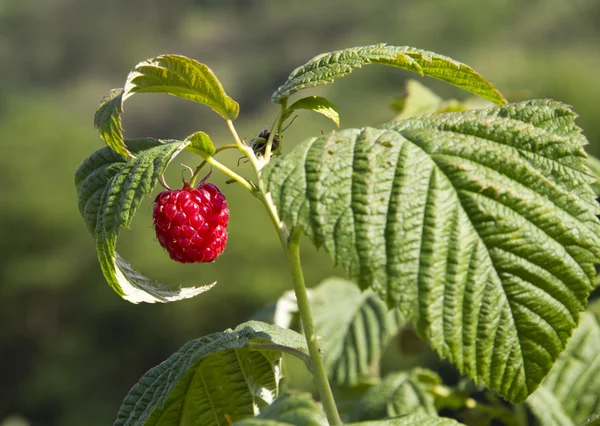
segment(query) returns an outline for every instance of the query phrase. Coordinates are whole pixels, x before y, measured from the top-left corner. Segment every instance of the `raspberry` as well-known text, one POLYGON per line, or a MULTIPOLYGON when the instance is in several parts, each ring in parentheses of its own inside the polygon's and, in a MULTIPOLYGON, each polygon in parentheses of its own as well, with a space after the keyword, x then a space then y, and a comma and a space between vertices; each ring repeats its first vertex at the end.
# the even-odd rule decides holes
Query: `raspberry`
POLYGON ((185 182, 182 190, 168 190, 161 193, 156 197, 153 213, 153 219, 156 235, 161 246, 166 249, 172 259, 181 263, 212 262, 221 254, 225 247, 227 239, 226 229, 230 215, 225 197, 215 185, 209 184, 203 184, 196 189, 185 182))

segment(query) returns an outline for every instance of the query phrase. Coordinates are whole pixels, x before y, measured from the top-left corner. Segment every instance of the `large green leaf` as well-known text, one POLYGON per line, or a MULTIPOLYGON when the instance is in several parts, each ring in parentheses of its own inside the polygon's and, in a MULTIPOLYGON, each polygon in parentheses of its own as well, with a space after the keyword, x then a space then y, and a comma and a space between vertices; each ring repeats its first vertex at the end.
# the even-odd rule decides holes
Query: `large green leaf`
POLYGON ((527 403, 542 425, 556 424, 561 425, 578 424, 593 413, 600 411, 600 347, 600 330, 599 315, 589 312, 582 314, 580 324, 569 341, 566 349, 561 355, 540 388, 532 394, 527 403))
POLYGON ((274 401, 278 394, 279 381, 281 377, 281 353, 257 350, 250 343, 272 343, 280 345, 291 345, 296 349, 304 349, 305 341, 295 332, 259 322, 253 321, 239 325, 236 329, 214 334, 189 342, 165 361, 147 372, 130 391, 119 411, 114 426, 172 426, 183 425, 224 426, 241 419, 254 416, 274 401))
POLYGON ((323 246, 361 287, 374 289, 390 307, 400 306, 403 312, 414 317, 417 330, 428 339, 433 348, 456 364, 461 372, 486 383, 510 401, 521 402, 536 389, 562 351, 586 304, 595 275, 594 262, 600 262, 600 223, 595 215, 600 211, 589 184, 594 180, 585 164, 584 139, 574 122, 575 114, 565 105, 545 99, 480 110, 424 116, 386 124, 378 128, 350 129, 307 140, 286 155, 275 159, 262 171, 267 187, 281 216, 292 228, 301 227, 317 246, 323 246))
POLYGON ((277 102, 302 89, 318 86, 334 82, 334 80, 350 73, 355 69, 371 63, 387 65, 414 71, 422 75, 433 77, 445 81, 490 100, 497 104, 503 104, 507 102, 493 85, 468 66, 444 56, 431 52, 406 46, 398 47, 381 44, 367 46, 356 47, 319 55, 294 70, 283 85, 278 88, 272 96, 273 102, 277 102))
POLYGON ((234 120, 239 115, 239 105, 231 98, 227 96, 220 82, 211 70, 206 65, 186 57, 177 55, 162 55, 139 63, 128 75, 124 89, 112 89, 102 100, 95 114, 94 123, 104 141, 118 153, 126 157, 132 156, 124 138, 121 117, 123 110, 123 103, 134 94, 144 92, 165 93, 207 105, 220 115, 227 120, 234 120))
POLYGON ((434 397, 429 391, 430 387, 441 384, 441 380, 437 374, 431 371, 418 369, 408 372, 399 372, 390 374, 382 381, 372 387, 360 398, 353 420, 376 420, 416 413, 422 413, 437 417, 434 397))
POLYGON ((184 56, 176 55, 161 55, 139 63, 127 78, 124 89, 123 100, 129 99, 134 93, 149 92, 165 93, 207 105, 220 115, 226 120, 235 120, 239 113, 239 105, 231 98, 227 96, 220 82, 211 70, 206 65, 184 56))
POLYGON ((352 282, 338 278, 330 278, 322 283, 311 292, 310 298, 317 335, 322 336, 320 347, 323 353, 325 366, 329 377, 337 385, 352 386, 374 377, 379 377, 379 363, 381 354, 389 342, 397 333, 400 327, 406 321, 397 309, 389 311, 385 303, 373 292, 369 290, 363 292, 352 282))
POLYGON ((312 399, 311 394, 299 393, 293 394, 284 394, 278 397, 272 405, 264 408, 257 417, 243 420, 234 424, 234 426, 284 426, 288 425, 293 426, 320 426, 328 424, 324 413, 312 399))
POLYGON ((151 193, 171 159, 187 146, 190 142, 170 141, 163 142, 153 139, 136 139, 126 141, 135 158, 126 158, 107 147, 101 149, 95 152, 82 163, 75 173, 75 182, 77 187, 80 212, 89 230, 94 237, 102 270, 107 281, 120 296, 133 303, 146 302, 168 302, 192 297, 210 289, 214 284, 196 287, 167 286, 146 277, 136 271, 116 253, 116 241, 121 228, 129 226, 143 198, 151 193))

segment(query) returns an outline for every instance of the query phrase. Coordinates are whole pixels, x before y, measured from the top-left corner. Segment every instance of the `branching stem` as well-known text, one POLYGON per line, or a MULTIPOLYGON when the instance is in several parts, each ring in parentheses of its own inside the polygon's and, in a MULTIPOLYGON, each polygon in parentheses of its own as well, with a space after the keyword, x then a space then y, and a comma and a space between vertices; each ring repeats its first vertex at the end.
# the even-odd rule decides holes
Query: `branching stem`
POLYGON ((227 121, 228 127, 234 138, 237 147, 249 160, 257 176, 256 186, 246 180, 211 157, 205 159, 207 163, 220 170, 240 183, 262 202, 266 209, 272 222, 276 229, 282 246, 286 254, 291 271, 299 311, 309 352, 310 362, 310 368, 330 426, 341 426, 342 424, 327 376, 318 344, 306 287, 301 266, 299 249, 300 229, 295 229, 291 235, 281 219, 270 195, 266 190, 262 177, 261 170, 270 161, 270 151, 275 133, 280 131, 283 114, 286 108, 287 99, 282 104, 280 112, 268 140, 264 158, 259 161, 252 149, 241 141, 231 120, 227 121))

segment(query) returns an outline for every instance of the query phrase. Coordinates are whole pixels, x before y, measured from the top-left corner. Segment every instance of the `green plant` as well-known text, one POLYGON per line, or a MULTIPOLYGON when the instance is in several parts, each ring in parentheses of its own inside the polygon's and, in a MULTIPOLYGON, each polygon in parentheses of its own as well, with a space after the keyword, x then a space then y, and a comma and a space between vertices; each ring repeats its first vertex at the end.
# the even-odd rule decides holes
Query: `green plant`
POLYGON ((254 321, 189 342, 167 360, 146 373, 131 390, 120 410, 115 425, 285 425, 342 424, 342 420, 363 425, 452 425, 458 422, 442 414, 473 424, 527 425, 531 414, 541 424, 573 425, 600 410, 600 379, 593 375, 599 361, 600 325, 595 309, 584 313, 596 276, 594 264, 600 262, 600 210, 591 186, 596 180, 586 163, 585 138, 574 122, 576 115, 568 106, 548 99, 509 103, 491 84, 469 67, 433 52, 381 44, 322 54, 295 70, 271 98, 281 109, 272 126, 247 143, 240 139, 233 124, 240 110, 208 67, 184 56, 164 55, 137 64, 122 88, 110 91, 97 110, 95 124, 108 146, 93 153, 75 172, 80 211, 95 240, 103 275, 116 292, 131 302, 170 302, 194 296, 213 286, 186 287, 163 285, 136 272, 115 250, 119 230, 129 224, 144 195, 152 192, 172 158, 184 149, 201 157, 192 182, 208 164, 226 175, 262 203, 277 232, 292 271, 294 295, 286 294, 274 309, 273 324, 254 321), (407 69, 454 84, 488 101, 444 101, 414 81, 409 84, 407 97, 394 104, 399 114, 396 120, 373 127, 336 131, 300 142, 283 155, 282 126, 299 108, 318 112, 340 124, 336 106, 318 95, 301 98, 288 106, 288 98, 300 90, 326 84, 370 63, 407 69), (162 92, 208 105, 225 120, 235 143, 215 147, 208 135, 200 131, 183 140, 124 139, 121 118, 124 100, 142 92, 162 92), (449 360, 467 378, 452 386, 443 383, 438 372, 419 367, 380 377, 379 361, 386 346, 402 330, 410 332, 409 322, 441 357, 449 360), (342 267, 352 281, 332 278, 309 292, 304 281, 298 252, 302 232, 342 267), (286 392, 281 367, 283 353, 301 359, 314 377, 321 405, 308 395, 286 392), (215 159, 219 151, 240 150, 255 174, 248 180, 215 159))

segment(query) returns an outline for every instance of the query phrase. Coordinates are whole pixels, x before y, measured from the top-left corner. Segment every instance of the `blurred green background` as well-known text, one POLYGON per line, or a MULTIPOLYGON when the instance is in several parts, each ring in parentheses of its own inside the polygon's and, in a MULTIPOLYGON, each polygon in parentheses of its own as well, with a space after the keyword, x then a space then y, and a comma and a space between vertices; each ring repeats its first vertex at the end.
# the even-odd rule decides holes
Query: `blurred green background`
MULTIPOLYGON (((11 418, 11 424, 76 426, 111 424, 126 392, 147 369, 158 363, 190 339, 238 325, 290 287, 288 271, 275 234, 259 204, 236 185, 224 186, 224 179, 216 173, 213 181, 222 185, 232 210, 228 249, 213 265, 181 265, 171 262, 155 241, 151 225, 151 199, 142 205, 131 230, 122 232, 118 250, 142 272, 170 282, 206 284, 218 279, 216 288, 194 299, 167 305, 133 305, 120 299, 104 281, 98 266, 93 241, 78 214, 73 174, 80 161, 103 145, 91 123, 98 101, 110 88, 121 87, 129 70, 141 60, 167 52, 187 55, 208 64, 222 81, 228 94, 239 102, 242 110, 236 125, 241 136, 250 139, 271 122, 278 109, 270 103, 270 95, 294 68, 320 52, 379 42, 429 49, 467 63, 491 80, 511 100, 548 96, 573 105, 590 141, 600 141, 600 125, 595 107, 600 97, 600 2, 596 0, 497 0, 486 2, 474 0, 267 1, 149 0, 5 0, 0 3, 0 133, 4 149, 0 161, 0 236, 0 420, 11 418)), ((206 107, 163 95, 141 95, 128 102, 124 121, 127 137, 182 138, 198 129, 208 132, 217 144, 231 143, 223 121, 206 107)), ((416 75, 373 65, 317 92, 339 105, 343 127, 377 124, 394 116, 389 104, 403 93, 404 80, 416 75)), ((333 128, 325 118, 303 112, 285 135, 286 150, 297 141, 333 128)), ((324 253, 304 244, 307 283, 313 285, 335 271, 324 253)), ((423 82, 445 96, 463 98, 468 95, 450 86, 426 78, 423 82)), ((166 179, 176 187, 182 172, 176 160, 166 179)), ((235 168, 236 154, 223 159, 235 168)), ((183 155, 180 160, 194 166, 192 157, 183 155)), ((240 165, 240 174, 248 173, 248 166, 240 165)))

